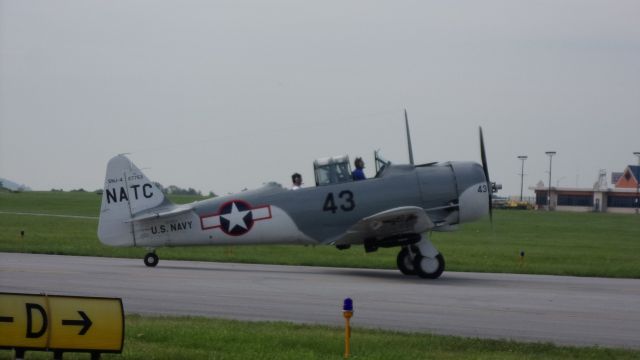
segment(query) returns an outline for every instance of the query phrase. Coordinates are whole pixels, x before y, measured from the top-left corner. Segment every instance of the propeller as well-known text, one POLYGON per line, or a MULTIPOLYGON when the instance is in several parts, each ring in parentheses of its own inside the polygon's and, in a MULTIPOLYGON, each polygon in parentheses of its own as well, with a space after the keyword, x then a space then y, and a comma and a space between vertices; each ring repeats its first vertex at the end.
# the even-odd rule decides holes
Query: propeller
POLYGON ((406 108, 405 107, 404 111, 407 140, 408 151, 409 155, 409 160, 411 165, 414 165, 414 161, 413 156, 411 139, 408 121, 408 117, 406 108))
POLYGON ((492 195, 494 191, 494 187, 490 180, 487 162, 485 149, 483 135, 482 127, 479 127, 480 148, 482 164, 487 184, 489 194, 488 201, 488 205, 491 224, 493 219, 492 216, 492 195))

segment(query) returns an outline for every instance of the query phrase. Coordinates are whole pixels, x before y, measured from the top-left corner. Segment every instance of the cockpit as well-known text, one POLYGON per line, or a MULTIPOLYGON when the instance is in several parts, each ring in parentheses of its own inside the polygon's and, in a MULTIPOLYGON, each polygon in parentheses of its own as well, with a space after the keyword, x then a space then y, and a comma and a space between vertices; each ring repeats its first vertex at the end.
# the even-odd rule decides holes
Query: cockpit
POLYGON ((316 184, 316 186, 321 186, 340 183, 348 182, 352 181, 351 168, 348 155, 341 155, 339 156, 330 157, 318 159, 314 161, 314 169, 316 184))
POLYGON ((380 153, 380 150, 376 150, 375 152, 374 150, 374 158, 376 173, 375 177, 377 178, 382 176, 387 167, 391 165, 391 161, 389 161, 382 157, 380 153))
MULTIPOLYGON (((315 160, 314 163, 314 170, 316 186, 321 186, 349 182, 353 181, 351 165, 348 155, 340 155, 338 156, 328 157, 315 160)), ((375 177, 377 178, 381 176, 391 163, 380 155, 380 151, 376 150, 374 153, 374 158, 376 173, 375 177)))

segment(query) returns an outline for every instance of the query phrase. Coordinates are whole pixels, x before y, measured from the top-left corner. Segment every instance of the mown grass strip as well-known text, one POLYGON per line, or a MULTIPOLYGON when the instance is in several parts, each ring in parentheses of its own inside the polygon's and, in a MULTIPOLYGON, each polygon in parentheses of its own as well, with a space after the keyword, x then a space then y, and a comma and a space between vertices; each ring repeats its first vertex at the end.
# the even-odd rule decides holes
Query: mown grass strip
MULTIPOLYGON (((344 332, 343 328, 313 325, 305 325, 277 322, 247 322, 196 317, 145 317, 137 315, 127 315, 125 343, 122 355, 103 355, 105 359, 293 359, 342 359, 344 347, 344 332)), ((640 357, 640 351, 591 347, 583 348, 557 346, 546 343, 525 343, 510 341, 490 340, 364 329, 358 328, 356 317, 353 321, 352 340, 352 359, 496 359, 636 359, 640 357)), ((27 352, 27 359, 51 359, 51 354, 35 352, 27 352)), ((87 354, 65 354, 65 359, 88 359, 87 354)), ((10 359, 13 354, 9 351, 0 351, 0 359, 10 359)))

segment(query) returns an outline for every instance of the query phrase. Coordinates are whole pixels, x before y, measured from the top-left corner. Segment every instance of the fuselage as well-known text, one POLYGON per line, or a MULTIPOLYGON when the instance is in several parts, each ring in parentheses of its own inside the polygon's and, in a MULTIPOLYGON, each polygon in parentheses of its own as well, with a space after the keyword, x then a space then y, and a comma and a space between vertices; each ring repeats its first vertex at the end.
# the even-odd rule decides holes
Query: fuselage
MULTIPOLYGON (((421 166, 405 165, 390 165, 372 179, 292 190, 286 189, 275 183, 268 184, 258 189, 205 200, 188 205, 190 210, 171 216, 132 222, 133 243, 113 244, 109 245, 158 247, 163 246, 255 244, 331 244, 361 219, 386 210, 406 206, 414 206, 423 208, 436 226, 433 230, 448 231, 457 224, 475 220, 487 214, 490 191, 481 166, 472 162, 448 162, 421 166)), ((168 204, 165 209, 155 209, 154 211, 170 211, 181 206, 168 204)))

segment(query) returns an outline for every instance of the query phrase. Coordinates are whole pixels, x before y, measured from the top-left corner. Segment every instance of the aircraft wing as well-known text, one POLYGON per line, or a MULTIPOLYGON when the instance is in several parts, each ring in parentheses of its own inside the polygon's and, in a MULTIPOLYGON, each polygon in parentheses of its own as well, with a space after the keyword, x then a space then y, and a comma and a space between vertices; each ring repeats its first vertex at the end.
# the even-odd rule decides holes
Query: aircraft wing
POLYGON ((419 234, 435 227, 435 225, 423 208, 411 206, 405 206, 386 210, 362 219, 346 231, 347 232, 335 241, 335 245, 356 244, 362 244, 365 239, 375 238, 376 239, 383 239, 406 234, 419 234))

